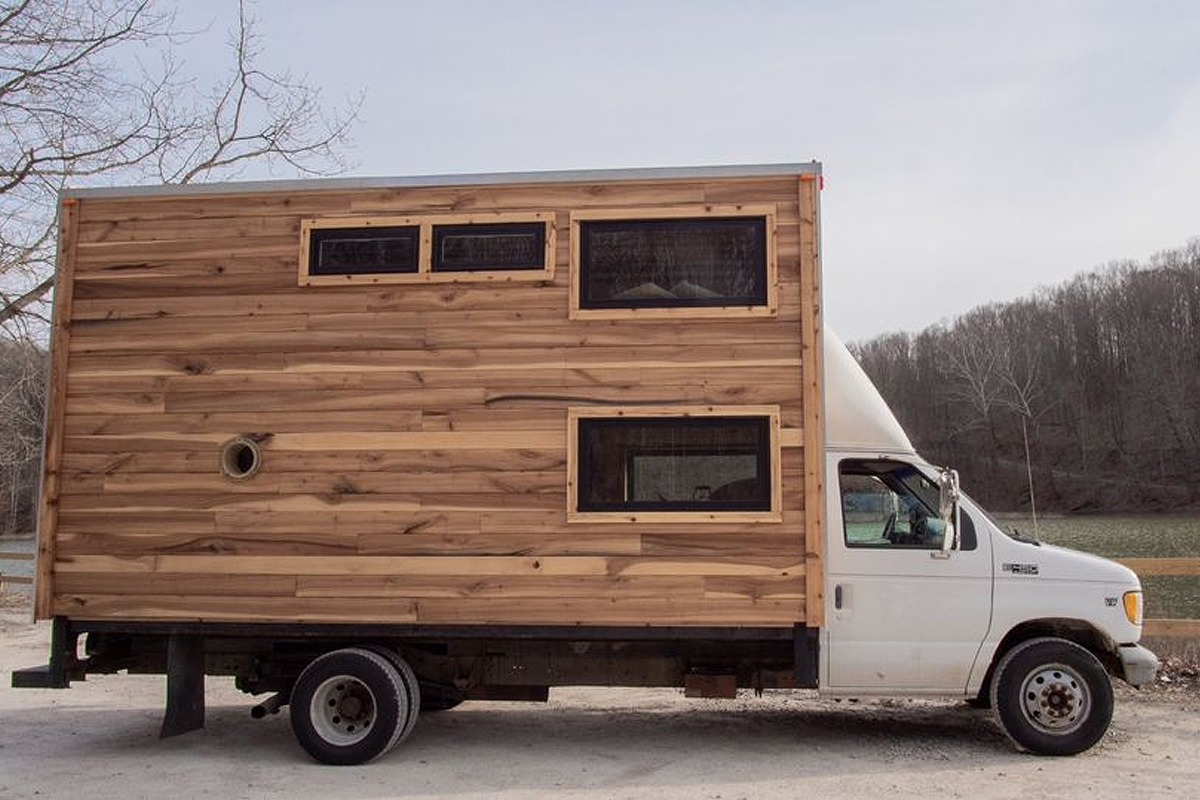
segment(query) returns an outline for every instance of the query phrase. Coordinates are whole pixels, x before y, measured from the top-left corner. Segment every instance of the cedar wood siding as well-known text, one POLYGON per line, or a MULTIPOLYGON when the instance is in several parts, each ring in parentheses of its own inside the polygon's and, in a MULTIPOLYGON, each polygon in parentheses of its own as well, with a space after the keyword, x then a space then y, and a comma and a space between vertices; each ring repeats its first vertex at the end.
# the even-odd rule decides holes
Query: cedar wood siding
POLYGON ((40 525, 37 613, 83 619, 397 622, 413 623, 773 626, 820 623, 820 398, 815 351, 817 317, 816 182, 808 176, 658 180, 117 197, 66 199, 63 206, 44 488, 40 525), (596 403, 779 407, 782 499, 780 522, 592 522, 567 520, 567 409, 596 403), (571 212, 739 204, 774 206, 778 277, 776 315, 653 319, 569 319, 571 212), (551 212, 556 222, 553 280, 384 285, 301 286, 297 280, 301 219, 477 212, 551 212), (239 434, 261 440, 264 464, 258 476, 237 482, 220 475, 218 447, 239 434))

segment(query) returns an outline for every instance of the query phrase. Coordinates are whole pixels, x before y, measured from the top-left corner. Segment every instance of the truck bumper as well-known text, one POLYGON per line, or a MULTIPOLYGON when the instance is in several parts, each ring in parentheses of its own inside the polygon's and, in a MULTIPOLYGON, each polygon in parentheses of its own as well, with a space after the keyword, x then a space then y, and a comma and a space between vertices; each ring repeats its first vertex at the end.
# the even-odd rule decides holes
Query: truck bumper
POLYGON ((1121 663, 1124 680, 1132 686, 1137 687, 1150 683, 1155 679, 1159 665, 1159 660, 1151 651, 1139 645, 1120 645, 1117 649, 1121 663))

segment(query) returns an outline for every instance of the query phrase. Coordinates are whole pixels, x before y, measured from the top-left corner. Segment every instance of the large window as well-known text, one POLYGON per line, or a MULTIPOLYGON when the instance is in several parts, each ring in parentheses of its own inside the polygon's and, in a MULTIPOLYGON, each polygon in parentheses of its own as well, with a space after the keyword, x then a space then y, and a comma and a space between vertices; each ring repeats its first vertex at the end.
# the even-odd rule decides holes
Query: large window
POLYGON ((343 285, 349 283, 425 283, 526 280, 547 281, 553 280, 555 249, 555 229, 553 213, 499 213, 390 217, 351 217, 310 219, 301 221, 300 278, 301 285, 343 285))
POLYGON ((651 414, 635 409, 572 409, 570 415, 571 517, 628 521, 685 517, 729 519, 732 514, 776 522, 779 507, 778 442, 778 410, 774 408, 739 408, 663 409, 651 414))
POLYGON ((677 316, 707 312, 711 314, 769 314, 774 306, 774 209, 723 209, 711 207, 703 210, 669 209, 659 211, 577 212, 571 216, 574 234, 572 311, 575 316, 677 316))

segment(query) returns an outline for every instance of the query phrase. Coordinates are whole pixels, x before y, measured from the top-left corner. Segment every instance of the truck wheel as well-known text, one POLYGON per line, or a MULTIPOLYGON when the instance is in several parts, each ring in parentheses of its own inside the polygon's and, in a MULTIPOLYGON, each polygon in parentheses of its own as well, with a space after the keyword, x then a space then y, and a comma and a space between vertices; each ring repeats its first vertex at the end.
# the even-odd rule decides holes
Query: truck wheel
POLYGON ((402 734, 409 714, 409 693, 399 672, 388 659, 366 649, 348 648, 325 654, 312 661, 301 673, 293 690, 289 706, 293 732, 301 745, 315 760, 332 765, 351 765, 367 762, 387 752, 402 734))
POLYGON ((1109 726, 1113 709, 1112 686, 1104 667, 1092 653, 1075 643, 1062 639, 1046 637, 1023 642, 1006 653, 998 665, 992 682, 991 700, 998 723, 1009 738, 1020 748, 1041 755, 1073 755, 1087 750, 1100 740, 1109 726))
POLYGON ((424 700, 418 680, 412 668, 397 651, 382 645, 366 645, 365 648, 382 656, 389 661, 399 674, 407 691, 408 701, 408 712, 401 732, 392 747, 396 746, 408 737, 416 723, 418 713, 424 710, 424 700))

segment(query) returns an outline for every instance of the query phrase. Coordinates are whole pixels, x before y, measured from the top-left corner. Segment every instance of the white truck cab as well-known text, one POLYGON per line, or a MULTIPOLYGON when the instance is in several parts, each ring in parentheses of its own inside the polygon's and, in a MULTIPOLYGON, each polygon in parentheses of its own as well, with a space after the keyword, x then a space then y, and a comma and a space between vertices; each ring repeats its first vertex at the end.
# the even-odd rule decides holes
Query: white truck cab
POLYGON ((1049 754, 1077 753, 1095 744, 1107 729, 1113 709, 1109 672, 1136 686, 1152 681, 1158 666, 1156 656, 1137 644, 1141 634, 1142 600, 1140 581, 1129 568, 1102 558, 1025 539, 1005 532, 979 505, 957 491, 957 476, 922 460, 886 403, 844 345, 828 329, 824 330, 826 435, 826 528, 825 625, 822 630, 822 692, 831 696, 911 695, 958 696, 995 708, 1001 727, 1022 748, 1049 754))

